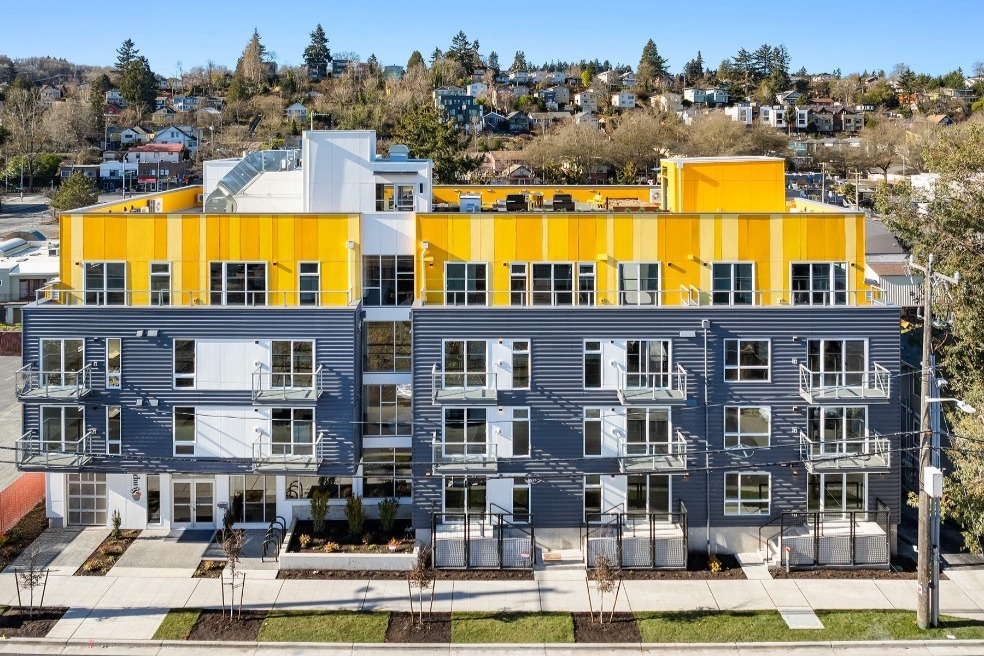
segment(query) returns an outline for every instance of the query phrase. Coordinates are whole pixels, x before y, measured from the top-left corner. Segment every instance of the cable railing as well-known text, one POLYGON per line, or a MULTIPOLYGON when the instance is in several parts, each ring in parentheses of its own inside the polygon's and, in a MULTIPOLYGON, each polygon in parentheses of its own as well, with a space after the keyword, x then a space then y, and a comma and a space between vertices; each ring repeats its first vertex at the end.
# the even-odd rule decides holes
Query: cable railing
POLYGON ((887 296, 880 288, 872 287, 863 289, 814 292, 804 292, 796 290, 705 290, 692 286, 682 285, 676 290, 601 290, 586 286, 577 286, 565 280, 562 288, 537 289, 524 283, 507 289, 488 289, 471 292, 424 287, 419 292, 419 301, 426 306, 455 307, 531 307, 540 308, 563 307, 629 307, 642 308, 673 307, 713 307, 742 309, 752 306, 813 307, 831 307, 887 305, 887 296))
POLYGON ((664 442, 643 442, 635 443, 624 441, 620 441, 618 454, 620 469, 623 473, 630 472, 657 472, 686 471, 687 465, 688 442, 679 429, 664 442))
POLYGON ((447 442, 439 439, 435 434, 432 438, 432 461, 434 470, 442 473, 455 472, 496 471, 498 467, 497 445, 491 442, 447 442))
POLYGON ((431 371, 432 385, 432 402, 436 404, 442 402, 458 402, 462 401, 494 403, 498 399, 497 376, 496 372, 472 371, 443 371, 438 369, 438 365, 434 364, 431 371))
POLYGON ((293 439, 289 441, 285 440, 276 440, 270 436, 262 437, 254 442, 253 446, 252 463, 255 472, 307 472, 316 471, 320 465, 323 436, 319 433, 313 440, 307 440, 293 439))
POLYGON ((626 404, 637 402, 666 401, 681 401, 687 399, 687 389, 688 373, 682 365, 678 364, 664 372, 632 372, 619 367, 617 394, 621 403, 626 404))
POLYGON ((859 470, 874 469, 888 469, 891 465, 891 449, 890 440, 875 433, 853 439, 831 440, 813 440, 804 431, 799 430, 801 457, 807 469, 812 473, 819 471, 855 469, 859 470))
POLYGON ((89 429, 79 438, 75 440, 61 440, 45 439, 35 430, 26 431, 15 443, 16 462, 19 468, 48 470, 61 469, 76 469, 80 468, 91 460, 93 451, 92 443, 97 431, 93 429, 89 429))
POLYGON ((251 307, 306 308, 324 306, 328 307, 347 306, 357 299, 352 288, 341 290, 279 290, 275 291, 257 290, 128 290, 100 291, 71 289, 49 285, 37 290, 34 298, 39 304, 53 303, 65 306, 89 306, 162 307, 251 307))
POLYGON ((56 371, 40 370, 33 362, 15 371, 15 390, 18 398, 77 399, 91 392, 93 367, 91 363, 78 370, 70 371, 56 371))
POLYGON ((839 400, 865 398, 875 398, 890 399, 892 373, 884 366, 874 362, 870 371, 838 371, 828 372, 811 370, 805 365, 799 364, 799 394, 810 403, 820 400, 839 400))

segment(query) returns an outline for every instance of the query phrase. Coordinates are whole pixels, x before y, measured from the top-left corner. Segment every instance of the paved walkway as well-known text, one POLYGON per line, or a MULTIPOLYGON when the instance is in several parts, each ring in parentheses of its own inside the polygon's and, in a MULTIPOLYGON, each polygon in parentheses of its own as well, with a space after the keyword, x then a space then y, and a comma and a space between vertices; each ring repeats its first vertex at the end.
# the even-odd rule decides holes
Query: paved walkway
POLYGON ((163 530, 143 530, 140 535, 121 557, 107 575, 115 577, 151 577, 190 578, 198 566, 208 548, 214 531, 186 530, 167 531, 163 530))

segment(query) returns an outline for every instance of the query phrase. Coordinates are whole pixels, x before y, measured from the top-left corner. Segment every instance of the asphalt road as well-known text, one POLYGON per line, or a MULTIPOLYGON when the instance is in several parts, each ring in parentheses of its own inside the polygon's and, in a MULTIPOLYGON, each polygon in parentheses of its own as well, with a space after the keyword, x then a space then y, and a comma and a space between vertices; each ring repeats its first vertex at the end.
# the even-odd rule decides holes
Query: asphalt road
POLYGON ((9 233, 18 231, 35 230, 42 232, 46 237, 53 238, 58 236, 58 224, 51 216, 48 198, 41 195, 25 195, 23 199, 16 195, 8 195, 3 198, 0 214, 0 237, 9 233))

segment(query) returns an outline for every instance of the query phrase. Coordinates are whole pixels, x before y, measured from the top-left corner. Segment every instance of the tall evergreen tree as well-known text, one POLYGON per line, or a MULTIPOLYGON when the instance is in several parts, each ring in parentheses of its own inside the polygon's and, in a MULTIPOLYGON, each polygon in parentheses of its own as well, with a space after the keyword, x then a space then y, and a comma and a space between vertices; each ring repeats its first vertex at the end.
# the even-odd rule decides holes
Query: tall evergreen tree
POLYGON ((474 68, 474 56, 478 46, 478 41, 474 42, 474 47, 464 32, 460 30, 453 38, 451 45, 446 54, 447 57, 456 61, 470 74, 474 68))
POLYGON ((142 113, 151 110, 154 106, 157 93, 157 78, 151 69, 146 58, 142 56, 137 56, 124 67, 119 87, 121 96, 132 106, 137 108, 142 113))
POLYGON ((427 66, 420 51, 414 50, 409 59, 407 65, 407 70, 409 71, 418 66, 427 66))
POLYGON ((499 55, 494 51, 490 51, 488 58, 488 68, 493 71, 496 75, 499 73, 500 69, 499 55))
POLYGON ((321 68, 326 67, 331 58, 330 50, 327 45, 328 40, 320 22, 310 35, 311 39, 310 43, 305 49, 303 53, 303 57, 304 63, 310 68, 321 68))
POLYGON ((440 48, 436 47, 432 53, 430 57, 430 61, 431 65, 432 65, 439 60, 444 57, 444 53, 442 52, 440 48))
POLYGON ((516 51, 513 62, 509 70, 513 72, 520 71, 528 71, 528 64, 523 51, 516 51))
POLYGON ((139 51, 132 40, 128 38, 123 43, 117 51, 117 60, 115 69, 118 74, 122 75, 128 64, 132 61, 139 55, 139 51))
POLYGON ((643 49, 637 73, 638 77, 638 82, 647 90, 651 89, 654 83, 659 83, 660 80, 668 74, 667 66, 668 62, 665 58, 659 55, 656 45, 651 38, 645 45, 643 49))
POLYGON ((263 62, 263 56, 266 50, 260 40, 259 31, 255 29, 253 34, 237 64, 234 76, 239 78, 248 89, 250 94, 255 93, 267 77, 266 68, 263 62))

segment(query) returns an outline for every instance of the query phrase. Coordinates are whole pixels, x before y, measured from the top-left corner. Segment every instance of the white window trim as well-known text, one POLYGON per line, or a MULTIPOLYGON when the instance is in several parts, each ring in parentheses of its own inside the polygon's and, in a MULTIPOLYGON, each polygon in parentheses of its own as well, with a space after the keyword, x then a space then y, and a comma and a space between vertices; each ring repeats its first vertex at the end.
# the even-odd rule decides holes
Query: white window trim
POLYGON ((181 406, 175 405, 172 409, 172 453, 174 457, 181 458, 192 458, 197 456, 198 436, 199 438, 198 427, 198 409, 194 406, 181 406), (177 447, 179 443, 176 439, 176 420, 179 408, 190 408, 195 411, 194 424, 194 439, 191 441, 181 441, 180 444, 185 445, 191 445, 193 453, 189 454, 178 454, 177 447))
POLYGON ((156 265, 167 265, 167 278, 168 284, 166 292, 168 299, 168 303, 159 303, 158 306, 167 306, 171 305, 171 295, 173 292, 173 277, 172 279, 173 270, 170 261, 150 261, 148 264, 148 291, 150 304, 155 305, 153 301, 154 295, 161 293, 153 291, 153 280, 163 278, 165 274, 159 273, 154 273, 152 268, 156 265))
POLYGON ((538 261, 529 263, 528 272, 529 305, 537 307, 573 307, 577 305, 577 270, 578 262, 574 261, 538 261), (551 287, 549 292, 543 291, 535 291, 533 287, 534 275, 533 271, 534 267, 540 265, 549 265, 551 268, 551 287), (557 280, 554 274, 554 267, 560 265, 569 265, 571 268, 571 292, 558 291, 555 284, 557 280), (534 303, 534 295, 550 293, 550 304, 534 303), (571 304, 557 304, 557 296, 559 293, 571 293, 571 304))
MULTIPOLYGON (((724 340, 724 349, 722 355, 722 378, 725 383, 730 384, 760 384, 771 383, 771 373, 772 359, 771 338, 745 337, 739 338, 728 338, 724 340), (741 371, 740 358, 739 359, 739 364, 734 367, 730 367, 726 363, 728 342, 760 342, 765 341, 768 345, 768 364, 766 368, 767 376, 765 379, 744 380, 739 379, 735 380, 727 380, 727 371, 741 371)), ((759 367, 752 367, 751 370, 759 370, 759 367)))
POLYGON ((172 389, 178 390, 197 389, 197 371, 198 367, 197 356, 197 340, 192 338, 172 338, 172 389), (176 341, 189 341, 193 343, 194 347, 194 372, 191 374, 178 374, 176 371, 176 341), (191 385, 178 387, 177 383, 178 379, 191 381, 191 385))
POLYGON ((271 292, 270 287, 270 269, 267 261, 245 260, 222 260, 216 261, 212 260, 208 262, 207 274, 208 278, 208 304, 217 307, 251 307, 268 305, 268 296, 271 292), (228 266, 240 264, 247 268, 251 265, 262 265, 264 273, 264 290, 258 291, 245 289, 248 284, 249 277, 244 268, 244 291, 228 291, 228 266), (222 289, 214 291, 211 288, 211 270, 214 263, 222 266, 222 289), (241 304, 228 304, 228 295, 230 294, 243 294, 245 301, 241 304), (250 295, 261 295, 263 303, 249 303, 250 295), (213 293, 221 295, 221 303, 211 303, 213 293))
MULTIPOLYGON (((467 426, 469 419, 469 412, 473 410, 480 410, 485 412, 485 419, 484 423, 485 429, 485 449, 484 454, 488 456, 493 443, 490 433, 490 427, 489 408, 476 406, 446 406, 442 409, 441 416, 441 446, 442 452, 447 458, 447 431, 446 427, 448 414, 450 410, 464 410, 464 415, 463 420, 467 426)), ((463 453, 454 455, 469 456, 476 456, 481 454, 467 454, 467 448, 470 443, 467 440, 467 430, 464 442, 452 442, 451 444, 461 444, 463 453)))
MULTIPOLYGON (((722 417, 723 427, 723 449, 730 450, 766 449, 771 447, 772 419, 772 410, 771 406, 742 404, 724 406, 724 412, 722 417), (765 409, 768 411, 768 431, 765 435, 767 439, 767 444, 761 447, 751 446, 745 446, 740 444, 731 446, 728 445, 728 438, 732 437, 740 442, 744 434, 741 432, 741 409, 754 409, 758 410, 765 409), (727 429, 727 412, 730 408, 738 410, 738 432, 729 432, 727 429)), ((762 434, 757 434, 751 434, 757 436, 762 434)))
POLYGON ((625 307, 657 307, 662 305, 662 298, 664 279, 664 274, 662 268, 662 262, 658 260, 650 261, 634 261, 621 261, 617 263, 616 272, 616 281, 617 285, 616 289, 618 305, 625 307), (635 290, 635 292, 622 289, 623 277, 622 271, 624 265, 656 265, 658 274, 658 285, 657 290, 635 290), (656 304, 630 303, 623 302, 623 294, 636 293, 638 298, 642 293, 656 293, 656 304))
POLYGON ((464 303, 455 303, 454 306, 467 306, 484 307, 490 305, 489 276, 491 268, 489 263, 478 261, 446 261, 444 273, 444 301, 445 305, 453 305, 448 301, 451 294, 459 294, 463 295, 464 303), (465 290, 450 290, 448 287, 448 269, 452 266, 465 266, 465 290), (468 288, 468 267, 483 266, 485 271, 484 283, 485 289, 482 291, 470 291, 468 288), (469 294, 482 294, 484 298, 484 302, 478 303, 472 303, 468 300, 469 294))
MULTIPOLYGON (((852 262, 844 260, 801 260, 789 262, 788 274, 789 304, 793 306, 800 306, 804 307, 811 306, 822 307, 837 306, 842 307, 851 305, 850 291, 851 285, 850 275, 852 262), (793 268, 797 265, 815 265, 824 264, 832 265, 829 281, 832 288, 825 292, 811 290, 798 292, 793 289, 793 268), (833 265, 843 265, 845 273, 845 289, 841 292, 833 290, 834 275, 833 265), (812 302, 813 293, 825 293, 831 302, 835 293, 843 293, 846 301, 842 304, 832 303, 817 304, 812 302), (793 303, 795 293, 807 293, 811 295, 809 303, 793 303)), ((813 273, 811 268, 810 277, 811 287, 812 289, 813 273)))
MULTIPOLYGON (((490 358, 490 345, 486 339, 455 338, 446 338, 442 340, 441 353, 441 362, 442 366, 441 370, 444 376, 459 374, 463 376, 472 376, 485 375, 485 385, 480 387, 463 384, 463 387, 471 389, 480 389, 492 386, 494 373, 492 369, 490 358), (467 368, 467 347, 469 342, 480 342, 485 344, 485 364, 482 371, 472 371, 467 368), (464 345, 464 350, 462 356, 464 368, 461 371, 449 372, 447 368, 447 350, 446 345, 451 342, 462 342, 464 345)), ((467 378, 463 378, 463 383, 468 383, 467 378)))
POLYGON ((605 412, 606 408, 601 406, 585 406, 582 410, 582 455, 586 458, 600 458, 604 457, 604 438, 605 412), (589 454, 586 450, 586 426, 588 421, 599 422, 599 454, 589 454), (599 415, 597 418, 589 418, 587 415, 588 411, 598 411, 599 415))
POLYGON ((302 408, 286 406, 279 406, 270 409, 270 419, 266 422, 267 433, 269 440, 271 451, 275 445, 277 446, 289 447, 290 455, 294 455, 294 451, 297 445, 306 446, 310 446, 313 457, 318 457, 316 444, 318 437, 316 408, 302 408), (289 424, 291 440, 290 442, 279 442, 275 443, 273 440, 273 432, 274 420, 273 413, 278 410, 290 410, 289 424), (298 411, 309 411, 311 412, 311 418, 310 422, 311 430, 311 439, 310 443, 298 442, 294 440, 295 431, 294 430, 295 424, 306 423, 306 421, 296 419, 294 414, 298 411))
MULTIPOLYGON (((277 387, 274 389, 313 389, 317 388, 316 371, 317 345, 315 340, 299 339, 295 340, 291 339, 275 339, 270 341, 270 361, 269 366, 271 388, 273 385, 273 378, 276 376, 284 376, 291 384, 281 387, 277 387), (273 364, 273 357, 274 343, 290 343, 290 369, 288 372, 278 371, 274 371, 273 364), (294 348, 296 344, 311 344, 311 369, 309 372, 301 371, 296 371, 294 367, 294 359, 295 355, 294 348), (294 385, 295 377, 300 377, 303 376, 309 376, 311 380, 310 386, 303 386, 299 387, 294 385)), ((197 372, 197 361, 196 363, 196 374, 197 372)))
POLYGON ((823 411, 830 409, 841 409, 843 415, 841 421, 840 432, 838 436, 833 442, 843 444, 847 441, 846 430, 847 410, 860 408, 864 410, 864 433, 862 439, 866 441, 870 438, 871 434, 869 418, 870 418, 870 411, 868 405, 853 404, 826 404, 824 405, 813 405, 807 406, 806 413, 806 429, 804 433, 817 444, 823 444, 830 443, 824 440, 823 431, 823 424, 824 416, 823 411), (810 428, 810 416, 814 409, 820 410, 821 419, 821 427, 819 435, 812 436, 809 434, 810 428))
MULTIPOLYGON (((469 480, 476 479, 480 479, 485 482, 486 492, 486 499, 482 511, 475 511, 475 514, 482 513, 486 513, 488 509, 488 476, 482 475, 455 474, 453 475, 447 475, 442 477, 441 493, 441 500, 442 514, 452 513, 461 515, 473 513, 468 510, 469 502, 469 491, 471 486, 467 484, 469 480), (450 511, 447 509, 446 494, 449 479, 464 479, 466 484, 464 498, 464 510, 455 509, 450 511)), ((451 520, 454 523, 463 522, 462 518, 455 518, 451 520)))
POLYGON ((122 406, 116 405, 106 405, 106 451, 107 455, 122 455, 122 406), (120 430, 117 439, 111 439, 110 428, 110 410, 116 407, 119 411, 119 420, 120 430), (110 448, 114 444, 118 447, 115 452, 110 448))
POLYGON ((668 447, 674 443, 674 429, 672 408, 669 406, 630 406, 626 408, 625 417, 625 427, 624 431, 625 437, 621 440, 627 453, 629 445, 628 436, 629 415, 631 411, 645 411, 646 415, 644 423, 646 441, 633 443, 635 446, 645 445, 647 454, 650 447, 657 444, 666 444, 668 447), (651 433, 650 428, 651 422, 648 414, 654 411, 662 411, 666 412, 667 434, 666 442, 654 441, 651 438, 651 433))
POLYGON ((510 409, 511 439, 511 443, 512 449, 507 458, 514 459, 530 459, 532 456, 532 420, 530 407, 526 406, 518 406, 510 409), (527 426, 527 454, 515 454, 515 424, 524 422, 527 426), (517 410, 526 412, 526 418, 517 420, 515 414, 517 410))
POLYGON ((528 262, 509 262, 509 305, 513 307, 525 307, 531 305, 530 286, 530 267, 528 262), (522 290, 513 290, 512 285, 514 281, 519 279, 521 276, 513 271, 513 267, 523 267, 522 277, 524 284, 522 290), (522 294, 523 303, 513 304, 513 294, 522 294))
POLYGON ((730 517, 741 516, 751 517, 771 515, 771 473, 762 471, 742 471, 740 472, 725 472, 724 477, 724 485, 723 514, 730 517), (754 513, 745 513, 741 512, 741 476, 766 476, 768 481, 768 496, 766 500, 766 507, 764 512, 754 513), (728 476, 738 476, 738 483, 739 497, 733 499, 727 497, 728 476), (738 503, 738 512, 728 512, 727 508, 729 503, 738 503))
POLYGON ((105 340, 105 363, 106 367, 105 380, 105 385, 106 389, 121 389, 122 384, 123 368, 122 337, 107 337, 105 340), (119 351, 119 371, 114 374, 110 371, 109 354, 109 345, 111 340, 117 340, 120 346, 119 351), (110 381, 112 375, 115 375, 119 378, 117 384, 113 385, 110 381))
MULTIPOLYGON (((864 366, 861 372, 846 372, 843 369, 838 372, 828 372, 822 369, 817 370, 813 373, 835 374, 836 373, 861 373, 866 375, 871 368, 870 363, 870 340, 866 337, 849 337, 834 336, 830 337, 811 337, 804 340, 804 345, 806 349, 806 357, 804 362, 809 369, 809 342, 819 342, 823 343, 830 342, 839 342, 842 344, 845 342, 863 342, 864 346, 864 366)), ((823 363, 823 358, 821 358, 821 367, 823 363)))
POLYGON ((40 338, 38 342, 38 370, 43 378, 44 374, 49 373, 70 373, 65 370, 66 359, 65 358, 65 341, 80 341, 82 346, 82 368, 86 367, 86 339, 81 337, 58 337, 56 338, 40 338), (44 347, 45 342, 60 342, 60 369, 57 371, 46 370, 43 365, 44 347))
POLYGON ((753 261, 743 261, 736 260, 732 261, 717 261, 711 262, 711 280, 710 291, 712 304, 721 307, 730 307, 734 306, 745 307, 759 305, 757 297, 758 295, 756 287, 757 273, 757 263, 753 261), (728 292, 729 296, 729 302, 725 304, 718 304, 713 301, 715 293, 726 293, 722 290, 720 292, 714 289, 714 267, 718 265, 726 265, 730 267, 730 283, 728 292), (752 269, 751 273, 752 289, 747 291, 736 290, 735 287, 734 265, 751 265, 752 269), (735 293, 747 293, 751 294, 752 302, 748 304, 744 303, 737 304, 733 302, 735 293))
POLYGON ((532 385, 533 372, 532 365, 532 340, 528 339, 513 339, 510 346, 511 356, 512 360, 510 364, 512 376, 512 390, 530 390, 532 385), (525 354, 527 361, 527 370, 528 380, 526 386, 517 386, 515 382, 515 369, 514 365, 516 354, 525 354), (516 350, 516 342, 525 342, 527 346, 525 350, 516 350))
MULTIPOLYGON (((671 523, 673 514, 673 500, 674 476, 668 474, 664 474, 649 472, 634 472, 626 474, 626 485, 628 486, 628 478, 635 476, 643 476, 646 480, 646 512, 647 516, 654 515, 667 515, 666 519, 656 522, 662 524, 671 523), (658 476, 667 479, 667 506, 665 509, 653 510, 650 505, 650 487, 652 478, 658 476)), ((629 512, 628 503, 628 494, 627 492, 625 504, 626 512, 629 512)))
POLYGON ((604 348, 603 346, 604 340, 600 339, 582 339, 581 376, 582 390, 604 390, 604 370, 605 366, 604 357, 604 348), (599 387, 586 387, 586 369, 585 356, 589 353, 586 349, 588 342, 597 342, 599 345, 599 350, 590 352, 599 356, 601 369, 599 379, 599 387))
MULTIPOLYGON (((585 523, 589 523, 586 505, 585 507, 586 493, 589 490, 598 490, 600 501, 599 513, 603 513, 608 510, 605 506, 605 499, 604 486, 601 481, 601 475, 593 474, 585 474, 582 479, 582 519, 585 523), (588 484, 587 478, 590 476, 598 476, 600 481, 596 484, 588 484)), ((597 524, 597 519, 593 521, 597 524)))
POLYGON ((315 299, 314 304, 305 304, 305 307, 311 307, 320 306, 321 294, 321 270, 320 261, 297 261, 297 271, 298 305, 301 305, 301 296, 307 294, 313 294, 315 299), (317 280, 316 290, 312 291, 308 290, 302 290, 301 280, 312 278, 317 280), (316 271, 312 273, 311 272, 303 273, 301 269, 303 265, 310 265, 312 264, 316 267, 316 271))
POLYGON ((129 287, 128 283, 129 273, 129 267, 126 260, 92 260, 82 262, 83 296, 86 305, 102 306, 111 305, 129 305, 129 287), (107 274, 106 265, 110 264, 122 264, 124 268, 124 283, 122 289, 107 289, 107 274), (101 288, 90 289, 88 286, 88 278, 87 271, 88 265, 103 264, 102 284, 101 288), (124 302, 121 304, 111 304, 107 302, 107 294, 114 293, 123 294, 124 302), (88 303, 88 294, 95 293, 102 294, 100 302, 88 303))
POLYGON ((60 424, 60 431, 62 435, 61 445, 66 445, 65 432, 66 410, 70 408, 77 408, 81 410, 82 433, 83 437, 89 432, 86 423, 86 409, 84 405, 80 406, 66 405, 49 405, 42 405, 38 407, 38 436, 41 452, 47 452, 48 450, 46 446, 47 442, 44 432, 44 410, 51 408, 56 408, 59 410, 60 424))

